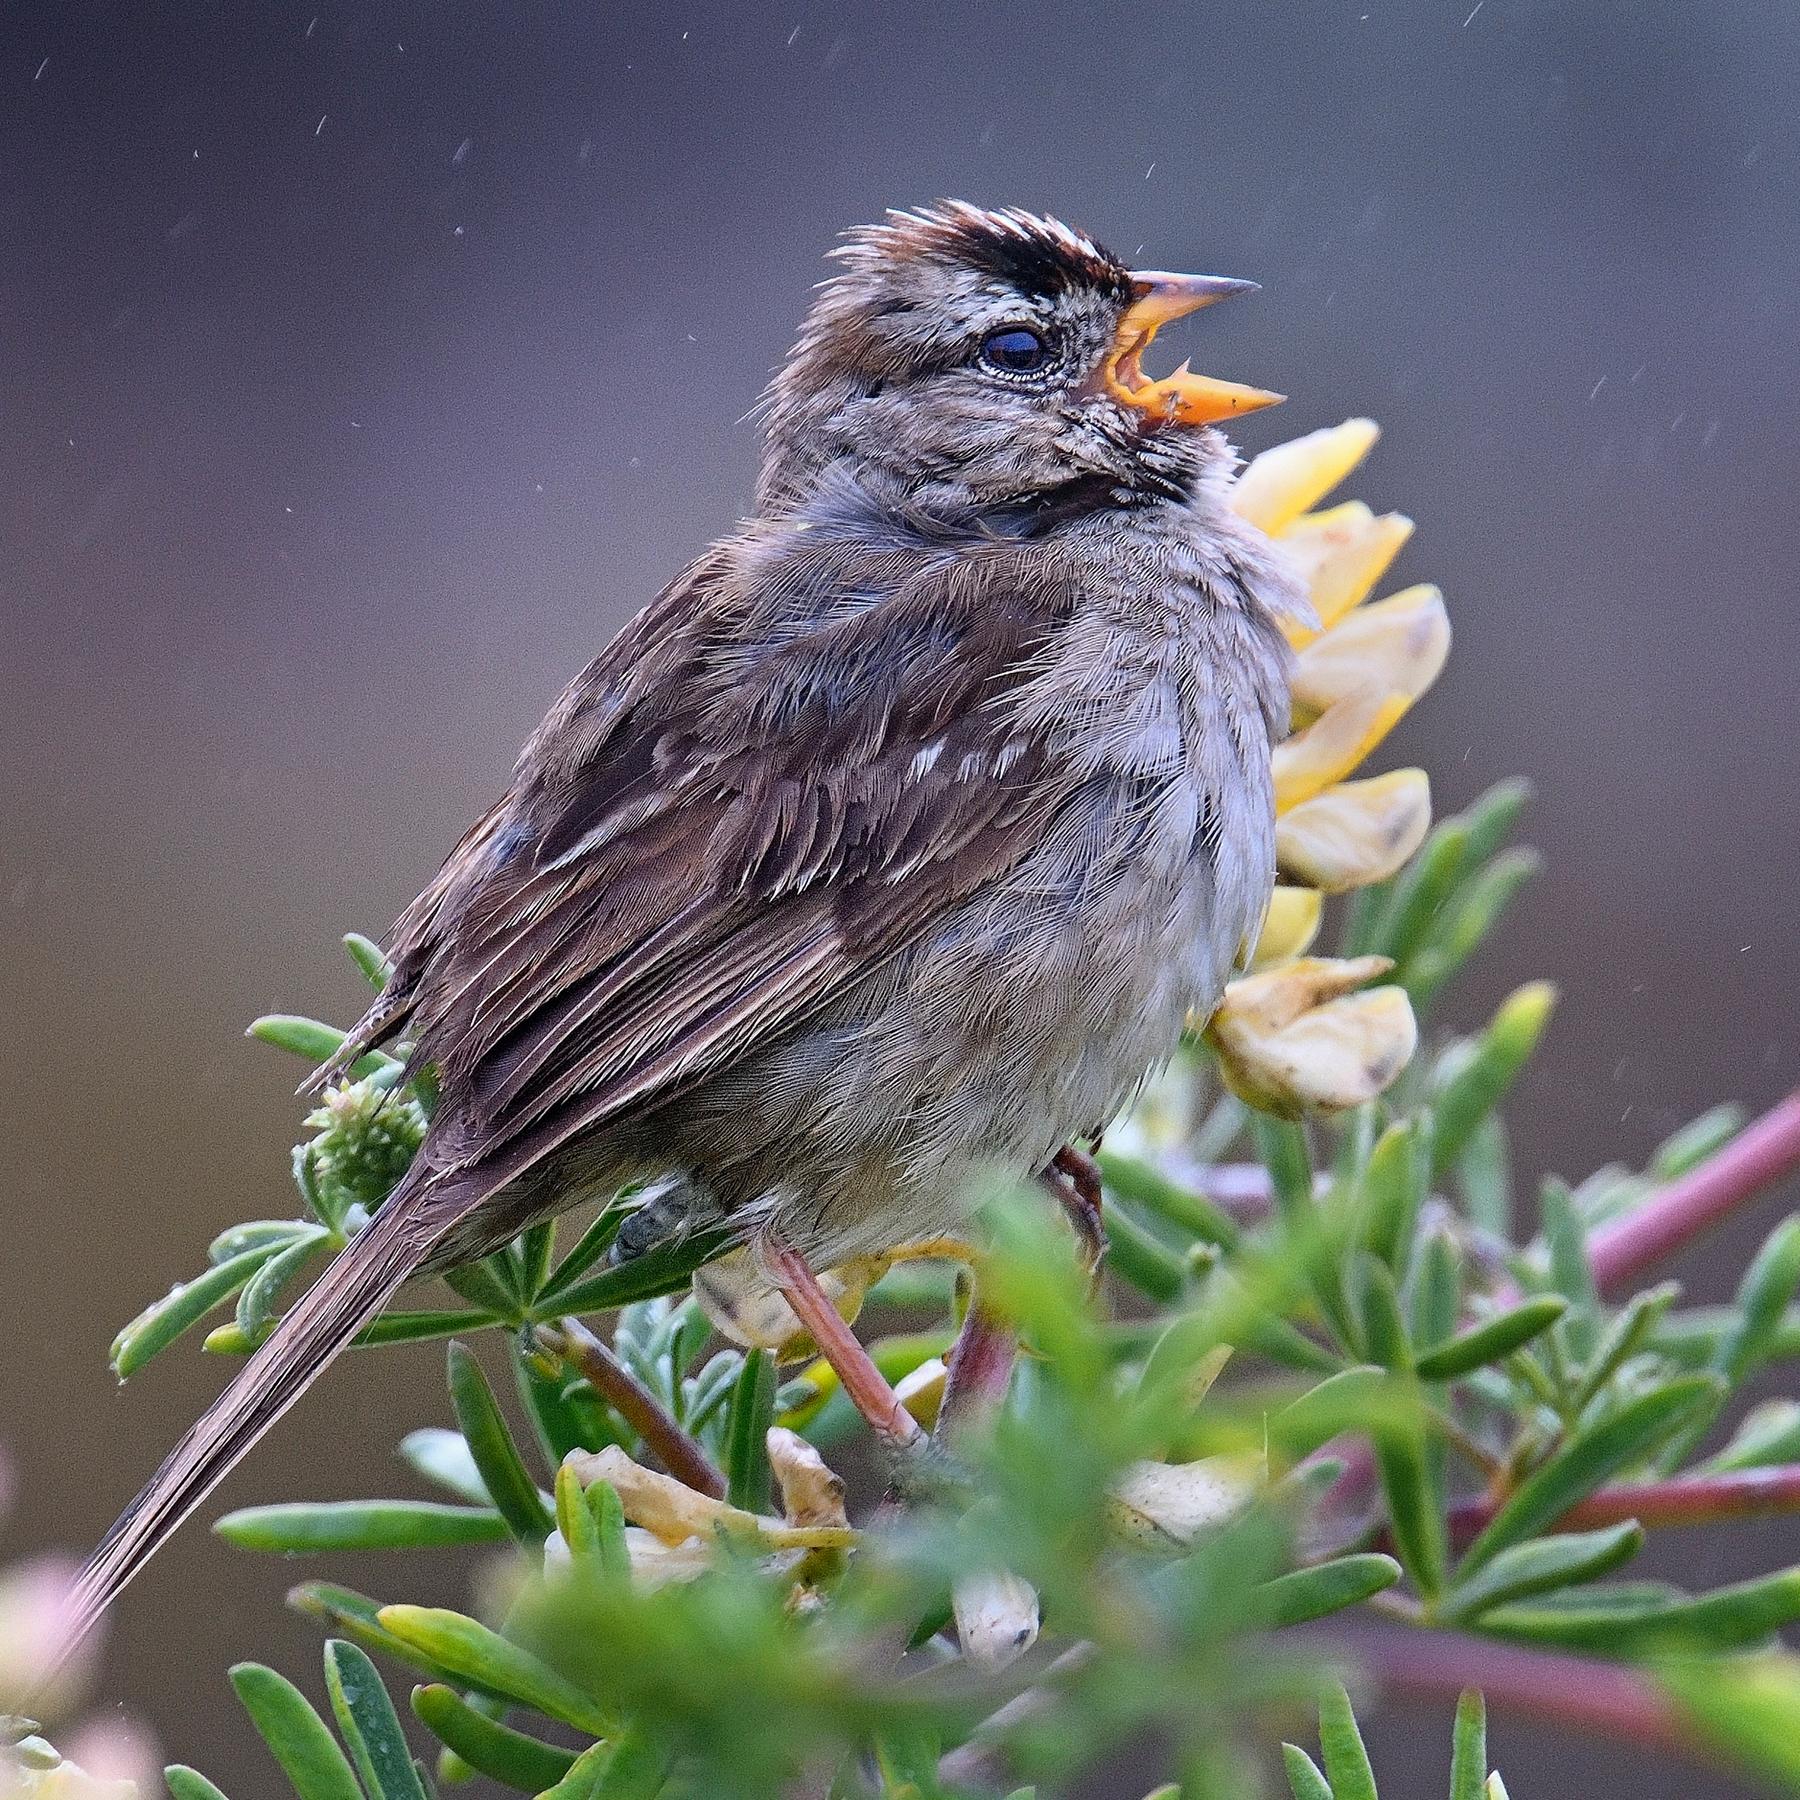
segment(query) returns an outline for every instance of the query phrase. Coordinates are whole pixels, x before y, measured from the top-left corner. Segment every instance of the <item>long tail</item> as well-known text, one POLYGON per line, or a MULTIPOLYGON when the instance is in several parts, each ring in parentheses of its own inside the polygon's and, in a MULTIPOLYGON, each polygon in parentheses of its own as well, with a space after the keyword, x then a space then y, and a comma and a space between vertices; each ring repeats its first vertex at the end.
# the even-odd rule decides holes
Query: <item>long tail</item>
POLYGON ((416 1182, 409 1176, 281 1321, 273 1334, 168 1455, 143 1490, 119 1517, 86 1565, 74 1591, 67 1654, 91 1631, 109 1605, 181 1524, 305 1391, 417 1268, 446 1229, 473 1209, 505 1179, 479 1170, 445 1176, 421 1173, 416 1182))

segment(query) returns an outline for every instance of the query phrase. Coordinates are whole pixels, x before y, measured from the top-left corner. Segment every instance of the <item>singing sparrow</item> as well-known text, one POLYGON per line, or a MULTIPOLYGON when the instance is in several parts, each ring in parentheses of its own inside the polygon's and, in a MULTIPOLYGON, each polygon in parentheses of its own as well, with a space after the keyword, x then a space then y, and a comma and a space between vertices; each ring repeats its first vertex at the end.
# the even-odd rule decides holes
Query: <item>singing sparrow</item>
POLYGON ((161 1467, 88 1566, 81 1602, 90 1620, 407 1277, 482 1256, 534 1219, 631 1180, 661 1178, 653 1226, 716 1220, 822 1265, 945 1229, 977 1168, 1040 1171, 1068 1139, 1098 1131, 1175 1047, 1186 1018, 1209 1011, 1266 909, 1274 868, 1270 749, 1289 713, 1282 614, 1303 605, 1264 538, 1226 507, 1234 456, 1215 424, 1280 397, 1187 372, 1152 381, 1139 359, 1160 326, 1252 284, 1129 269, 1089 238, 1049 218, 947 202, 850 233, 764 403, 765 445, 753 516, 677 576, 568 689, 524 749, 509 787, 393 929, 393 980, 323 1077, 402 1035, 437 1073, 441 1100, 412 1171, 161 1467))

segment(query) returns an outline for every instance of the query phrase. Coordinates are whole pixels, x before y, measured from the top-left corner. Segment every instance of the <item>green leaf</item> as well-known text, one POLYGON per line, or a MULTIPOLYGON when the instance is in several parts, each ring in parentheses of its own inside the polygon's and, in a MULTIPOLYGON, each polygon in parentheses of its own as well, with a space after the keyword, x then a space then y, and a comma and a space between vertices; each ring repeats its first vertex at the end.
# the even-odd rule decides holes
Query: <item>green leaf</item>
POLYGON ((1746 1270, 1738 1291, 1739 1324, 1722 1341, 1714 1359, 1714 1367, 1734 1389, 1763 1368, 1788 1306, 1800 1285, 1800 1216, 1791 1216, 1774 1229, 1746 1270))
POLYGON ((1672 1695, 1686 1722, 1704 1739, 1740 1763, 1781 1784, 1783 1792, 1800 1793, 1800 1658, 1779 1651, 1763 1655, 1726 1658, 1672 1659, 1658 1666, 1653 1677, 1672 1695))
POLYGON ((353 1769, 322 1719, 296 1687, 274 1671, 260 1664, 244 1663, 231 1668, 230 1680, 242 1704, 301 1800, 364 1800, 353 1769))
POLYGON ((1256 1112, 1251 1118, 1252 1134, 1258 1156, 1270 1173, 1278 1210, 1291 1223, 1308 1215, 1313 1207, 1314 1169, 1304 1126, 1256 1112))
POLYGON ((1281 1747, 1286 1772, 1293 1800, 1335 1800, 1331 1787, 1306 1753, 1292 1743, 1283 1743, 1281 1747))
POLYGON ((1652 1156, 1646 1172, 1658 1183, 1666 1183, 1679 1178, 1708 1160, 1736 1136, 1747 1120, 1743 1107, 1728 1103, 1716 1106, 1683 1126, 1660 1144, 1652 1156))
POLYGON ((1378 1800, 1373 1774, 1348 1696, 1340 1684, 1328 1686, 1320 1698, 1320 1738, 1322 1758, 1334 1800, 1378 1800))
POLYGON ((598 1558, 600 1547, 598 1524, 588 1507, 583 1489, 573 1467, 564 1465, 558 1469, 554 1491, 557 1528, 576 1567, 591 1566, 598 1558))
POLYGON ((1541 1189, 1541 1209, 1552 1285, 1568 1299, 1572 1310, 1565 1331, 1570 1348, 1581 1358, 1591 1357, 1599 1336, 1599 1300, 1587 1248, 1585 1226, 1568 1184, 1555 1177, 1546 1177, 1541 1189))
POLYGON ((476 1621, 449 1609, 394 1605, 381 1608, 377 1618, 382 1627, 403 1642, 415 1648, 453 1676, 540 1711, 544 1715, 603 1736, 613 1723, 594 1700, 529 1652, 476 1621))
POLYGON ((774 1418, 777 1374, 773 1356, 767 1349, 756 1349, 745 1355, 732 1397, 726 1430, 727 1503, 754 1513, 764 1513, 769 1510, 771 1474, 764 1443, 774 1418))
POLYGON ((380 1604, 354 1590, 328 1583, 308 1582, 291 1589, 286 1597, 289 1607, 323 1623, 330 1631, 355 1642, 371 1652, 394 1658, 437 1681, 454 1680, 454 1673, 388 1631, 379 1622, 380 1604))
POLYGON ((1450 1793, 1450 1800, 1484 1800, 1483 1791, 1486 1783, 1487 1763, 1485 1706, 1481 1692, 1468 1688, 1459 1697, 1455 1718, 1450 1793))
POLYGON ((1718 1390, 1713 1376, 1682 1377, 1640 1395, 1591 1428, 1577 1434, 1520 1485, 1469 1548, 1461 1570, 1466 1577, 1511 1544, 1543 1532, 1575 1504, 1625 1467, 1644 1458, 1702 1407, 1711 1404, 1718 1390))
POLYGON ((1404 1271, 1404 1261, 1413 1244, 1415 1226, 1426 1185, 1429 1131, 1419 1119, 1407 1119, 1390 1124, 1375 1144, 1361 1178, 1361 1240, 1368 1249, 1398 1275, 1404 1271))
POLYGON ((1787 1399, 1771 1399, 1749 1410, 1724 1448, 1702 1466, 1708 1472, 1723 1472, 1756 1467, 1766 1467, 1800 1460, 1800 1403, 1787 1399))
POLYGON ((579 1755, 566 1774, 556 1785, 538 1796, 536 1800, 595 1800, 599 1790, 598 1784, 604 1774, 612 1753, 610 1745, 602 1743, 593 1745, 579 1755))
POLYGON ((732 1246, 733 1234, 722 1227, 692 1231, 677 1242, 660 1244, 641 1255, 604 1270, 563 1290, 555 1284, 532 1305, 532 1320, 545 1323, 567 1314, 581 1314, 610 1309, 669 1294, 685 1287, 696 1269, 732 1246))
POLYGON ((165 1767, 163 1777, 172 1800, 228 1800, 224 1793, 202 1774, 190 1767, 178 1764, 165 1767))
MULTIPOLYGON (((1455 1335, 1463 1308, 1463 1269, 1460 1249, 1446 1221, 1435 1222, 1422 1236, 1411 1275, 1408 1302, 1409 1334, 1413 1345, 1426 1344, 1443 1348, 1455 1335)), ((1423 1355, 1419 1356, 1420 1373, 1424 1376, 1423 1355)))
POLYGON ((1416 1366, 1421 1377, 1432 1381, 1450 1380, 1501 1360, 1540 1334, 1567 1311, 1567 1302, 1559 1296, 1548 1296, 1529 1301, 1471 1328, 1419 1355, 1416 1366))
POLYGON ((1533 849, 1513 849, 1494 856, 1462 884, 1452 903, 1434 924, 1428 940, 1400 972, 1401 983, 1421 1009, 1462 966, 1487 938, 1521 887, 1541 871, 1543 858, 1533 849))
POLYGON ((1577 1417, 1583 1412, 1617 1371, 1645 1345, 1680 1291, 1678 1283, 1668 1282, 1639 1293, 1606 1324, 1595 1346, 1573 1397, 1572 1410, 1577 1417))
POLYGON ((1386 916, 1375 924, 1368 949, 1389 955, 1403 971, 1419 948, 1452 891, 1468 855, 1470 829, 1466 819, 1453 817, 1436 826, 1411 864, 1398 877, 1386 916))
POLYGON ((249 1220, 218 1233, 209 1245, 207 1255, 209 1264, 218 1265, 248 1250, 263 1248, 279 1249, 299 1236, 312 1233, 314 1225, 305 1219, 249 1220))
POLYGON ((1105 1188, 1150 1211, 1190 1239, 1229 1248, 1240 1242, 1241 1232, 1233 1220, 1204 1195, 1189 1191, 1142 1161, 1103 1149, 1098 1155, 1105 1188))
POLYGON ((538 1308, 555 1305, 608 1251, 632 1208, 624 1200, 614 1199, 601 1209, 541 1287, 537 1297, 538 1308))
POLYGON ((596 1480, 586 1490, 587 1506, 595 1521, 597 1534, 596 1555, 598 1567, 605 1576, 620 1583, 628 1583, 630 1576, 630 1558, 622 1502, 616 1490, 608 1481, 596 1480))
POLYGON ((441 1279, 461 1298, 490 1315, 515 1326, 525 1323, 525 1306, 515 1288, 497 1272, 494 1258, 485 1258, 444 1272, 441 1279))
POLYGON ((1501 1114, 1491 1111, 1471 1132, 1454 1172, 1470 1222, 1497 1240, 1510 1240, 1514 1226, 1514 1191, 1508 1135, 1501 1114))
POLYGON ((343 935, 342 942, 352 962, 374 990, 379 993, 385 988, 392 974, 391 962, 378 943, 361 933, 351 931, 343 935))
POLYGON ((1132 1216, 1123 1202, 1106 1210, 1107 1268, 1158 1305, 1168 1305, 1181 1295, 1188 1282, 1188 1266, 1185 1260, 1132 1216))
POLYGON ((1489 1609, 1530 1596, 1568 1588, 1603 1577, 1631 1559, 1642 1545, 1644 1532, 1635 1520, 1611 1527, 1529 1540, 1499 1552, 1489 1563, 1453 1587, 1440 1613, 1446 1621, 1473 1620, 1489 1609))
MULTIPOLYGON (((298 1015, 270 1014, 254 1020, 246 1033, 260 1041, 290 1052, 316 1064, 324 1063, 336 1054, 348 1034, 322 1022, 298 1015)), ((387 1069, 398 1069, 401 1065, 393 1058, 377 1050, 360 1056, 349 1071, 354 1078, 362 1078, 387 1069)))
POLYGON ((527 1471, 479 1363, 461 1342, 453 1339, 448 1349, 448 1375, 451 1398, 462 1434, 495 1507, 520 1543, 538 1545, 551 1529, 552 1520, 534 1481, 527 1471))
POLYGON ((213 1526, 215 1533, 238 1547, 263 1552, 288 1553, 426 1548, 503 1541, 508 1535, 505 1520, 492 1508, 419 1501, 366 1500, 360 1501, 273 1504, 236 1510, 219 1519, 213 1526))
POLYGON ((672 1758, 668 1745, 655 1740, 641 1727, 629 1727, 619 1736, 598 1782, 592 1790, 593 1800, 654 1800, 666 1783, 672 1758))
POLYGON ((112 1368, 120 1380, 129 1378, 197 1322, 235 1293, 265 1262, 280 1251, 278 1242, 256 1246, 213 1266, 191 1281, 179 1285, 150 1305, 117 1334, 109 1351, 112 1368))
POLYGON ((1252 1591, 1250 1611, 1262 1629, 1274 1629, 1323 1617, 1357 1604, 1393 1585, 1401 1576, 1401 1566, 1387 1555, 1369 1553, 1347 1555, 1279 1576, 1252 1591))
POLYGON ((1556 1000, 1555 988, 1544 982, 1531 982, 1517 989, 1504 1001, 1466 1062, 1447 1080, 1433 1103, 1432 1178, 1440 1178, 1456 1165, 1475 1130, 1511 1088, 1540 1040, 1556 1000))
POLYGON ((387 1691, 368 1656, 354 1644, 334 1639, 325 1645, 325 1676, 334 1714, 367 1790, 381 1800, 427 1800, 387 1691))
POLYGON ((1484 1614, 1483 1632, 1614 1658, 1637 1658, 1739 1648, 1756 1643, 1800 1619, 1800 1568, 1794 1568, 1695 1596, 1672 1597, 1652 1606, 1633 1603, 1619 1609, 1607 1605, 1605 1590, 1596 1591, 1593 1606, 1502 1607, 1484 1614))
POLYGON ((1393 1411, 1392 1380, 1384 1369, 1360 1364, 1331 1375, 1288 1405, 1268 1422, 1270 1448, 1288 1463, 1297 1462, 1345 1432, 1366 1428, 1372 1415, 1393 1411))
POLYGON ((262 1263, 239 1294, 235 1324, 248 1340, 259 1343, 272 1326, 278 1304, 285 1289, 299 1273, 323 1248, 328 1234, 324 1226, 315 1226, 262 1263))
POLYGON ((410 1699, 414 1713, 442 1743, 476 1771, 525 1793, 536 1794, 562 1780, 576 1763, 575 1753, 556 1747, 485 1716, 448 1686, 433 1684, 415 1688, 410 1699))
POLYGON ((1385 1263, 1367 1255, 1359 1258, 1357 1271, 1363 1339, 1371 1361, 1397 1373, 1410 1374, 1414 1367, 1414 1357, 1391 1271, 1385 1263))
POLYGON ((1531 782, 1523 777, 1508 777, 1494 783, 1461 816, 1467 827, 1467 850, 1469 867, 1484 863, 1509 840, 1523 809, 1534 794, 1531 782))

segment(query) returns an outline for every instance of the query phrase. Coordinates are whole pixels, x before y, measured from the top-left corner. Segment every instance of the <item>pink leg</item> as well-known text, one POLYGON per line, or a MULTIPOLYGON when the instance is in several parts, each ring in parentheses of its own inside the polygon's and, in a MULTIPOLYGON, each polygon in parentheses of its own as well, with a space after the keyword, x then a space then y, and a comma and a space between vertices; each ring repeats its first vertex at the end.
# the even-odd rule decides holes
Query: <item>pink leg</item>
POLYGON ((911 1449, 925 1440, 924 1431, 900 1403, 892 1388, 820 1286, 806 1262, 794 1251, 765 1237, 760 1246, 761 1257, 790 1306, 840 1380, 846 1394, 885 1445, 898 1450, 911 1449))

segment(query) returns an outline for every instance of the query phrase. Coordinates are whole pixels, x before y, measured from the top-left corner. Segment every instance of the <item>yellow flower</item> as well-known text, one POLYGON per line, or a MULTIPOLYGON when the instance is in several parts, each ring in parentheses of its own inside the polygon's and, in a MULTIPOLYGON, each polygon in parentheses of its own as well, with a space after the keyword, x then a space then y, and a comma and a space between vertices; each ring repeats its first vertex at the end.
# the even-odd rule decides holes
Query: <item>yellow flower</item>
POLYGON ((1378 1092, 1403 1068, 1416 1036, 1408 999, 1397 987, 1351 995, 1370 975, 1344 976, 1326 959, 1309 960, 1299 981, 1259 988, 1253 983, 1304 958, 1320 927, 1323 896, 1369 886, 1395 874, 1421 845, 1431 821, 1430 786, 1424 770, 1406 768, 1371 778, 1352 777, 1444 667, 1452 636, 1442 594, 1431 585, 1419 584, 1380 600, 1369 598, 1414 528, 1404 514, 1378 514, 1354 499, 1321 509, 1318 504, 1360 464, 1380 434, 1372 420, 1354 419, 1275 447, 1252 461, 1236 481, 1232 506, 1279 543, 1306 589, 1318 622, 1286 627, 1296 653, 1291 734, 1273 753, 1278 884, 1248 963, 1249 977, 1229 990, 1212 1031, 1230 1086, 1251 1103, 1286 1114, 1353 1104, 1378 1092))
POLYGON ((1233 506, 1280 544, 1305 586, 1319 623, 1287 627, 1296 651, 1292 735, 1273 752, 1279 863, 1283 879, 1250 966, 1261 969, 1306 951, 1319 917, 1297 894, 1347 891, 1388 878, 1411 856, 1430 824, 1429 784, 1423 770, 1403 770, 1369 781, 1349 780, 1441 670, 1450 648, 1450 625, 1441 593, 1421 584, 1375 602, 1369 597, 1414 528, 1401 513, 1378 515, 1358 500, 1314 509, 1364 458, 1380 434, 1371 420, 1354 419, 1275 447, 1252 461, 1234 484, 1233 506))

